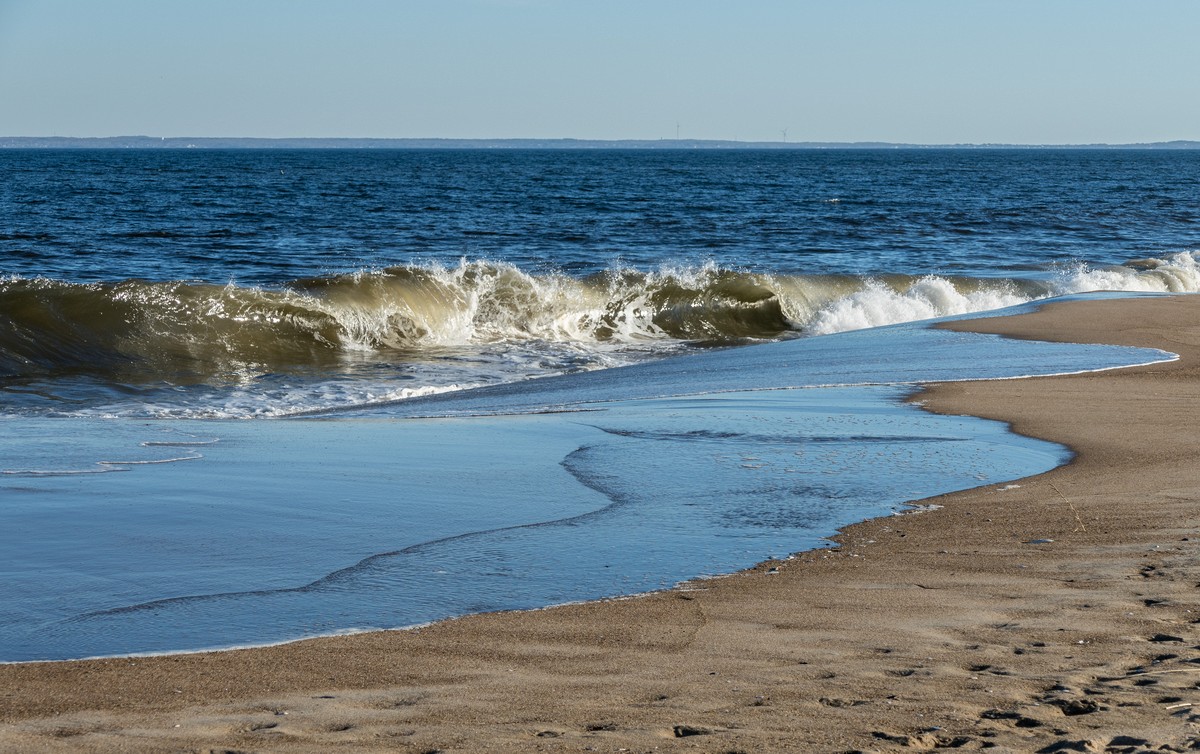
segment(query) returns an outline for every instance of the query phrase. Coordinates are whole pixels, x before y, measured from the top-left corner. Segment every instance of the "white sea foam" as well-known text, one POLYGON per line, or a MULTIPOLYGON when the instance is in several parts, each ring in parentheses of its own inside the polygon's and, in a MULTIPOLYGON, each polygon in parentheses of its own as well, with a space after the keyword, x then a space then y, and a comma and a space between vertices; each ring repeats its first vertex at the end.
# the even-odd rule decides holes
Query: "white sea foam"
POLYGON ((128 468, 114 466, 92 469, 72 469, 64 470, 42 469, 22 469, 0 470, 0 475, 19 477, 41 477, 87 475, 129 471, 128 468))
POLYGON ((797 326, 813 334, 827 334, 940 317, 989 311, 1056 296, 1102 291, 1169 293, 1200 293, 1200 264, 1196 252, 1181 252, 1162 259, 1145 259, 1114 267, 1096 267, 1080 264, 1067 268, 1032 290, 1029 283, 1019 288, 1014 281, 960 280, 937 276, 922 277, 911 284, 866 280, 860 289, 833 300, 813 312, 810 320, 797 322, 797 326))
POLYGON ((838 300, 816 312, 807 329, 814 334, 826 334, 939 317, 998 309, 1026 302, 1029 298, 1002 284, 997 287, 961 292, 950 279, 927 275, 905 290, 899 290, 877 281, 868 281, 863 289, 838 300))
POLYGON ((1171 293, 1190 293, 1200 291, 1200 265, 1197 258, 1200 252, 1181 252, 1163 259, 1153 258, 1136 260, 1119 267, 1094 268, 1086 265, 1078 265, 1062 273, 1056 283, 1055 295, 1096 291, 1117 291, 1171 293))
MULTIPOLYGON (((351 407, 362 408, 420 397, 464 390, 482 386, 478 384, 455 384, 397 388, 393 385, 328 382, 307 386, 258 392, 243 389, 218 397, 197 396, 193 400, 179 403, 152 403, 111 405, 100 411, 107 419, 131 416, 148 416, 167 419, 241 419, 294 417, 351 407)), ((96 415, 95 411, 87 411, 85 415, 96 415)))

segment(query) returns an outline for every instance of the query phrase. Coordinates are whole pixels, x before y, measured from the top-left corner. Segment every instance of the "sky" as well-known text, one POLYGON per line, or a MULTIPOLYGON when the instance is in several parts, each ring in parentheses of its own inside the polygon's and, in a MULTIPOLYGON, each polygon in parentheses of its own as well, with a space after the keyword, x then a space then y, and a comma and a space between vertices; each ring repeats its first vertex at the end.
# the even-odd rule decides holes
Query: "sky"
POLYGON ((921 143, 1120 143, 1200 138, 1200 44, 1200 2, 1191 0, 406 0, 0 0, 0 136, 175 136, 664 139, 676 138, 805 141, 879 141, 921 143))

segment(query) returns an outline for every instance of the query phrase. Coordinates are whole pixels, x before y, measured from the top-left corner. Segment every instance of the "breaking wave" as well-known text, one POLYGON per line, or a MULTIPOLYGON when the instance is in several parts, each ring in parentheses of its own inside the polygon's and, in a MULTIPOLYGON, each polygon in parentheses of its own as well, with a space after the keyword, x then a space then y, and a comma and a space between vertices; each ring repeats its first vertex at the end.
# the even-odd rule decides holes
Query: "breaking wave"
POLYGON ((826 334, 911 321, 994 310, 1049 297, 1101 291, 1168 293, 1190 293, 1200 291, 1200 265, 1197 261, 1197 252, 1181 252, 1164 259, 1139 259, 1117 266, 1099 268, 1080 263, 1060 269, 1048 277, 1024 280, 1008 279, 958 279, 934 276, 893 280, 869 279, 863 281, 859 289, 824 305, 814 312, 805 327, 811 334, 826 334))
POLYGON ((1200 292, 1200 269, 1195 252, 1101 268, 1079 265, 1033 279, 891 275, 874 277, 758 274, 709 266, 644 272, 622 269, 578 279, 562 273, 531 274, 506 263, 464 261, 455 267, 409 266, 297 281, 276 289, 185 282, 73 283, 44 278, 0 279, 0 379, 89 376, 138 384, 159 381, 181 384, 242 382, 249 375, 327 372, 357 361, 410 361, 436 357, 465 348, 558 348, 594 354, 653 351, 681 343, 726 344, 807 334, 822 334, 1005 307, 1045 297, 1098 290, 1200 292))

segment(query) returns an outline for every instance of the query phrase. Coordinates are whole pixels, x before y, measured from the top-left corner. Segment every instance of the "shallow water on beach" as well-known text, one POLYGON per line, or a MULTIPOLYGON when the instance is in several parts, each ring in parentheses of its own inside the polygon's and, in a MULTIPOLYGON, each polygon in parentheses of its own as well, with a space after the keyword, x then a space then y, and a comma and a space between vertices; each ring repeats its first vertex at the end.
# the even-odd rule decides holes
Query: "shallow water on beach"
POLYGON ((1158 351, 1023 342, 930 329, 911 321, 984 312, 1097 290, 1149 293, 1200 291, 1200 153, 875 151, 694 153, 688 152, 21 151, 0 151, 0 662, 263 644, 343 631, 406 626, 466 613, 635 594, 819 546, 840 526, 943 492, 1023 477, 1061 464, 1067 451, 973 418, 931 416, 904 401, 919 382, 1084 371, 1168 358, 1158 351))
POLYGON ((1061 446, 1012 435, 998 422, 931 415, 905 402, 914 381, 978 376, 980 355, 987 352, 992 377, 1070 371, 1163 359, 1160 351, 1010 341, 907 325, 904 333, 862 332, 717 352, 621 369, 502 386, 484 394, 461 393, 330 417, 250 422, 35 418, 12 420, 4 443, 0 540, 0 659, 14 661, 253 645, 350 630, 402 627, 472 612, 519 609, 661 589, 690 578, 725 573, 820 544, 842 524, 892 512, 923 497, 1046 471, 1069 457, 1061 446), (906 346, 905 370, 874 345, 881 335, 906 346), (826 388, 830 369, 855 385, 826 388))

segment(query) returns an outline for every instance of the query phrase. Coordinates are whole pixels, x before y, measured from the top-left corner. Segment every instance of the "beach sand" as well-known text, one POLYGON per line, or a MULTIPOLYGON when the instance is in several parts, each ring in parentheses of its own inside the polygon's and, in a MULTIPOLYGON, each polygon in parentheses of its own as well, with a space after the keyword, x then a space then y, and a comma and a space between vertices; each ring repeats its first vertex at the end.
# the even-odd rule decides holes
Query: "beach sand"
POLYGON ((1033 338, 1153 346, 1182 354, 1178 362, 1075 376, 937 385, 914 397, 933 411, 1002 419, 1022 433, 1067 444, 1079 453, 1074 462, 1044 475, 923 501, 942 508, 851 525, 837 538, 838 546, 654 595, 529 612, 473 616, 419 629, 313 640, 276 647, 203 654, 0 666, 0 751, 596 751, 813 752, 954 750, 1031 752, 1180 751, 1200 748, 1200 608, 1200 533, 1195 526, 1200 493, 1200 298, 1176 297, 1058 303, 1030 315, 956 323, 951 327, 1033 338))

